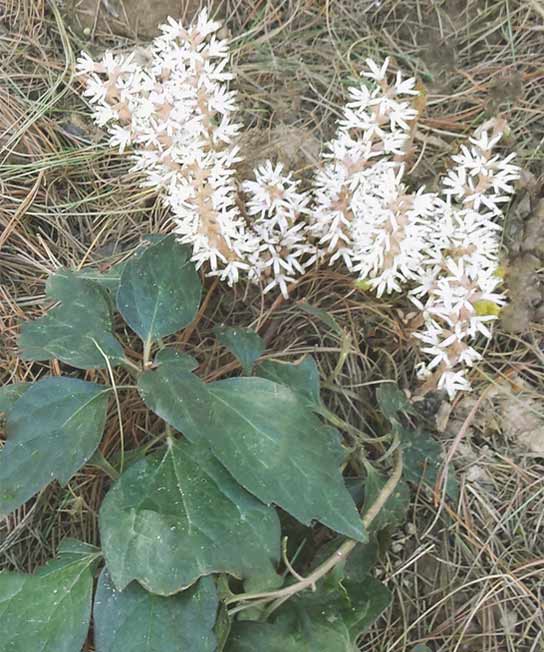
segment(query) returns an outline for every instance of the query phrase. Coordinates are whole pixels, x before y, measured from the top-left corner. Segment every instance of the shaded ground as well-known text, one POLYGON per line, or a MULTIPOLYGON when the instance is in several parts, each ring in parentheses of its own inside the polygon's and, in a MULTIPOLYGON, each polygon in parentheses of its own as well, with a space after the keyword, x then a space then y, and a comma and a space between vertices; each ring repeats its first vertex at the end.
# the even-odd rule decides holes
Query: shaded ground
MULTIPOLYGON (((508 120, 511 131, 507 146, 516 151, 525 172, 521 190, 510 212, 505 233, 506 273, 513 300, 482 365, 473 372, 476 391, 450 408, 437 398, 422 405, 432 420, 437 412, 439 434, 459 473, 462 491, 456 511, 436 497, 417 494, 406 531, 397 534, 380 572, 395 594, 395 604, 361 643, 361 649, 375 652, 544 651, 542 603, 544 572, 542 449, 537 449, 542 423, 543 362, 542 289, 544 212, 540 203, 544 130, 544 9, 541 0, 427 0, 248 2, 216 3, 234 40, 234 57, 242 116, 248 132, 244 148, 250 164, 268 156, 286 160, 305 179, 319 154, 319 144, 332 135, 344 92, 368 55, 380 59, 389 54, 404 71, 418 75, 426 91, 427 110, 419 125, 413 179, 433 184, 449 152, 480 123, 500 111, 508 120), (524 430, 512 416, 521 413, 533 418, 524 430)), ((21 320, 41 313, 45 274, 59 265, 106 267, 132 249, 144 233, 168 229, 168 217, 152 192, 140 189, 126 159, 109 149, 90 120, 71 67, 81 48, 97 54, 107 47, 132 47, 138 35, 149 36, 153 20, 146 10, 146 26, 133 13, 134 2, 72 0, 57 8, 40 0, 0 0, 0 314, 2 318, 0 381, 29 380, 49 371, 48 365, 22 363, 16 356, 15 337, 21 320)), ((370 430, 376 419, 372 387, 386 376, 409 389, 414 387, 413 369, 417 354, 410 337, 408 307, 402 299, 379 301, 354 289, 350 277, 326 269, 308 274, 291 303, 272 306, 251 289, 241 302, 243 291, 214 287, 207 315, 187 344, 210 376, 229 359, 211 335, 213 325, 220 322, 267 327, 273 354, 293 358, 312 351, 326 381, 328 403, 345 419, 370 430), (328 311, 344 329, 343 339, 297 306, 300 298, 328 311)), ((30 570, 52 555, 60 539, 69 534, 92 542, 97 540, 96 509, 105 481, 99 472, 87 471, 74 478, 65 490, 54 486, 1 525, 0 550, 3 565, 30 570)), ((126 409, 134 408, 125 429, 127 441, 140 442, 153 430, 135 397, 126 396, 126 409)), ((102 446, 105 453, 116 450, 115 421, 102 446)), ((187 3, 164 1, 160 3, 182 14, 187 3)))

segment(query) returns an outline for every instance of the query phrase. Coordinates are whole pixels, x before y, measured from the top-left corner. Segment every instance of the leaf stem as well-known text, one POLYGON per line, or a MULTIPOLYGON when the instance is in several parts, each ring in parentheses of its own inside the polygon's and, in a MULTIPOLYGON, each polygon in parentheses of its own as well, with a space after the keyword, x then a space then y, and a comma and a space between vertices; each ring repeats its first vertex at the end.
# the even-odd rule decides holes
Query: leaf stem
POLYGON ((331 424, 351 434, 360 441, 371 444, 376 444, 391 439, 390 435, 386 435, 379 437, 370 437, 344 420, 339 417, 333 412, 324 406, 323 405, 319 407, 318 413, 331 424))
POLYGON ((131 361, 126 358, 125 358, 120 361, 121 366, 125 367, 128 372, 133 376, 137 375, 141 373, 141 371, 140 367, 131 361))
MULTIPOLYGON (((275 591, 257 593, 239 594, 226 601, 226 604, 242 601, 272 602, 267 612, 268 616, 290 597, 306 589, 314 587, 317 582, 340 563, 346 560, 358 543, 353 540, 347 540, 308 576, 291 585, 275 591)), ((368 529, 394 491, 401 478, 403 467, 402 449, 397 448, 395 452, 395 464, 392 475, 387 481, 374 501, 362 518, 363 528, 368 529)), ((244 609, 247 605, 241 605, 230 611, 231 615, 244 609)))

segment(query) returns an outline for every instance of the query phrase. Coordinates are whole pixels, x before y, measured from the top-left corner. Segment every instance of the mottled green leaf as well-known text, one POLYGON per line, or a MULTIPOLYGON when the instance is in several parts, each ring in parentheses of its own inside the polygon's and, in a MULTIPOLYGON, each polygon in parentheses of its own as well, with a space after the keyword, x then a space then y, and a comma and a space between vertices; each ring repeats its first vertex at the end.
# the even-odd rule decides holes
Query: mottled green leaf
POLYGON ((202 433, 208 440, 214 453, 240 483, 267 504, 276 503, 304 524, 317 520, 335 530, 357 540, 365 540, 365 535, 357 509, 347 489, 337 464, 342 451, 338 440, 289 388, 263 378, 233 378, 210 384, 208 388, 212 398, 213 426, 202 433))
MULTIPOLYGON (((439 442, 434 439, 431 434, 418 429, 399 428, 398 432, 403 450, 403 475, 406 480, 418 486, 421 482, 429 488, 433 489, 439 476, 444 468, 444 457, 442 447, 439 442)), ((453 500, 457 499, 459 490, 454 468, 450 465, 447 476, 446 492, 453 500)))
POLYGON ((168 447, 132 465, 120 478, 107 495, 101 507, 99 520, 102 544, 109 571, 117 588, 122 590, 134 579, 154 593, 169 595, 188 587, 200 577, 215 572, 226 572, 242 578, 279 557, 280 526, 275 510, 265 506, 239 486, 206 448, 188 443, 171 441, 168 447))
POLYGON ((136 583, 132 583, 120 593, 114 586, 105 568, 98 583, 94 604, 94 635, 96 652, 179 652, 183 651, 216 652, 216 643, 213 631, 218 603, 214 582, 211 577, 205 577, 188 590, 166 597, 150 593, 136 583))
POLYGON ((50 377, 33 384, 17 401, 8 414, 6 425, 7 441, 0 453, 0 515, 4 515, 15 509, 54 479, 64 483, 91 457, 100 440, 105 422, 109 388, 77 379, 60 377, 50 377))
POLYGON ((141 248, 137 253, 128 260, 123 270, 117 294, 117 306, 129 326, 147 343, 154 342, 181 329, 192 321, 198 309, 201 295, 201 283, 194 266, 190 261, 190 253, 188 248, 178 243, 175 236, 168 236, 141 248))
POLYGON ((310 407, 315 408, 321 406, 320 391, 320 380, 319 371, 314 359, 310 356, 306 356, 300 362, 295 364, 271 360, 266 360, 259 364, 256 370, 256 375, 260 377, 269 379, 277 383, 285 385, 302 398, 310 407))
POLYGON ((224 345, 239 361, 245 374, 249 375, 253 368, 255 362, 264 351, 266 347, 264 342, 260 336, 253 330, 245 328, 222 326, 216 328, 214 331, 220 343, 224 345))
POLYGON ((6 413, 13 407, 16 402, 32 385, 32 383, 14 383, 12 384, 6 384, 0 388, 0 413, 6 413))
POLYGON ((281 624, 261 623, 246 621, 234 623, 224 652, 314 652, 318 650, 324 652, 356 652, 352 646, 346 648, 346 641, 334 631, 327 628, 320 623, 307 623, 307 631, 296 630, 292 631, 281 624))
POLYGON ((59 559, 49 563, 34 575, 29 575, 13 572, 0 572, 0 652, 79 652, 86 638, 90 619, 93 581, 90 566, 95 560, 98 553, 91 551, 87 554, 79 554, 73 549, 66 554, 59 550, 59 559))
POLYGON ((72 366, 85 369, 107 367, 105 357, 109 358, 113 366, 124 357, 123 349, 112 333, 112 319, 110 307, 105 292, 98 284, 80 277, 70 270, 60 270, 48 279, 46 291, 49 298, 62 302, 48 311, 46 315, 36 320, 24 322, 19 342, 22 358, 28 360, 46 360, 57 358, 72 366))
POLYGON ((365 539, 360 517, 338 467, 342 451, 336 432, 324 426, 321 422, 289 388, 262 378, 234 378, 206 385, 182 366, 177 371, 173 363, 143 374, 138 382, 140 393, 149 407, 193 442, 207 440, 216 456, 238 482, 265 503, 278 505, 306 525, 316 520, 339 532, 358 540, 365 539))

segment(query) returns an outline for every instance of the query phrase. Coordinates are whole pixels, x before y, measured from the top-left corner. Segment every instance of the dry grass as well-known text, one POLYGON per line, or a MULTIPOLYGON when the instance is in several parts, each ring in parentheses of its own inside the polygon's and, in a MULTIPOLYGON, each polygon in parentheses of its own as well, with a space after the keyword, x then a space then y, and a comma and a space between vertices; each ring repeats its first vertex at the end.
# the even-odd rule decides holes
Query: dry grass
MULTIPOLYGON (((447 154, 478 125, 499 111, 507 118, 512 132, 507 145, 518 153, 521 164, 538 178, 542 174, 544 83, 544 6, 541 0, 383 0, 379 2, 348 0, 247 1, 231 0, 218 4, 233 39, 243 121, 251 133, 246 152, 252 163, 261 156, 287 157, 304 179, 316 158, 316 144, 331 136, 346 86, 356 77, 366 56, 392 56, 399 67, 420 77, 428 105, 416 135, 419 154, 414 160, 414 178, 432 186, 447 154), (296 133, 296 151, 285 152, 296 133)), ((96 52, 107 46, 129 47, 134 40, 96 31, 92 42, 68 28, 61 10, 39 0, 0 0, 0 297, 1 324, 0 381, 31 380, 46 372, 61 373, 59 364, 26 364, 17 358, 15 338, 21 320, 41 314, 46 273, 60 265, 108 267, 133 248, 144 234, 168 229, 168 217, 152 192, 140 189, 126 159, 107 147, 90 121, 71 68, 75 57, 82 47, 96 52)), ((419 493, 410 513, 417 534, 407 536, 384 561, 384 575, 395 594, 395 605, 361 643, 361 649, 386 652, 429 651, 544 651, 542 604, 544 577, 542 460, 521 454, 497 431, 483 426, 470 443, 486 471, 486 483, 470 480, 463 456, 455 455, 463 487, 458 507, 441 506, 439 518, 433 500, 419 493)), ((202 373, 210 378, 229 370, 230 357, 215 343, 211 328, 221 322, 256 326, 267 336, 270 354, 294 359, 312 351, 321 367, 327 401, 342 419, 370 434, 379 422, 373 400, 373 386, 384 378, 394 378, 404 387, 414 387, 413 367, 416 356, 406 320, 408 307, 402 300, 378 301, 353 289, 350 278, 325 270, 309 274, 296 290, 293 302, 272 305, 253 290, 235 292, 213 285, 207 312, 186 344, 203 364, 202 373), (341 328, 341 335, 299 306, 302 300, 333 315, 341 328)), ((92 468, 76 476, 65 489, 53 485, 2 524, 0 546, 3 566, 31 570, 51 556, 64 535, 76 536, 93 543, 97 540, 96 509, 108 479, 92 468)), ((498 333, 485 362, 474 374, 478 394, 501 380, 522 377, 540 399, 544 386, 540 327, 535 324, 531 334, 518 337, 498 333)), ((121 397, 128 416, 124 427, 128 448, 151 439, 156 428, 133 394, 121 397)), ((109 456, 118 452, 117 426, 113 415, 101 449, 109 456)), ((423 406, 431 415, 438 405, 429 400, 423 406)), ((446 448, 451 448, 455 433, 443 437, 446 448)))

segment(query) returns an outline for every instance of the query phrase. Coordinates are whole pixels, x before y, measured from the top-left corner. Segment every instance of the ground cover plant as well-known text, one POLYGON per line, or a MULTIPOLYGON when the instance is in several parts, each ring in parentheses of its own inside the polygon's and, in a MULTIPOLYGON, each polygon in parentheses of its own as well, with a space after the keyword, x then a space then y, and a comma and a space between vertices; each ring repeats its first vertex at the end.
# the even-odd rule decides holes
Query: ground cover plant
MULTIPOLYGON (((404 481, 433 483, 440 463, 440 448, 428 434, 402 424, 413 409, 395 386, 383 386, 377 398, 391 427, 378 440, 369 440, 353 429, 351 448, 342 446, 340 434, 329 422, 339 421, 321 403, 319 374, 311 356, 297 365, 273 360, 258 362, 266 343, 253 331, 223 327, 217 335, 237 357, 245 375, 205 383, 194 373, 199 363, 190 355, 167 345, 165 340, 198 318, 202 288, 188 249, 172 235, 150 238, 121 268, 104 275, 60 270, 48 280, 47 296, 59 303, 42 318, 24 325, 20 341, 22 358, 29 360, 57 359, 73 368, 108 370, 109 384, 92 382, 69 375, 43 378, 34 383, 4 385, 0 394, 0 408, 6 415, 7 441, 0 455, 0 513, 7 516, 53 480, 66 484, 86 462, 104 471, 114 481, 99 509, 100 548, 69 538, 62 543, 57 558, 33 575, 6 572, 0 575, 2 650, 79 649, 87 637, 96 564, 104 559, 93 601, 95 649, 217 650, 283 649, 353 649, 358 637, 388 605, 391 593, 371 573, 383 532, 403 521, 409 493, 404 481), (163 420, 157 436, 139 448, 124 450, 120 393, 136 389, 146 407, 163 420), (337 535, 316 551, 311 570, 303 578, 295 568, 297 553, 289 552, 296 537, 281 539, 281 520, 274 506, 307 528, 318 522, 337 535), (112 460, 98 452, 111 397, 115 404, 120 450, 112 460), (141 365, 132 360, 112 330, 115 310, 142 341, 141 365), (390 478, 384 479, 363 456, 363 446, 383 446, 393 464, 390 478), (118 384, 114 369, 119 366, 128 370, 135 385, 118 384), (352 496, 342 477, 341 468, 351 471, 352 496)), ((455 481, 450 477, 449 490, 455 494, 455 481)))
MULTIPOLYGON (((387 528, 379 537, 379 555, 372 574, 388 586, 393 603, 358 641, 364 650, 538 650, 542 628, 539 598, 542 505, 540 328, 541 303, 538 276, 541 267, 539 190, 541 126, 541 49, 538 45, 542 20, 536 2, 399 2, 390 0, 380 3, 218 3, 225 26, 220 38, 235 36, 231 46, 242 129, 240 177, 258 182, 253 169, 268 177, 278 168, 258 167, 263 160, 280 161, 304 193, 311 186, 324 142, 334 143, 350 88, 358 85, 368 57, 380 63, 391 56, 389 70, 417 77, 428 107, 420 111, 413 137, 420 155, 409 159, 406 177, 412 191, 424 183, 429 192, 441 193, 434 180, 444 177, 449 157, 493 115, 506 116, 509 129, 497 151, 503 157, 515 150, 522 175, 515 204, 508 209, 499 257, 510 295, 484 353, 481 336, 475 348, 485 356, 463 371, 474 391, 450 400, 432 392, 414 403, 412 393, 419 384, 414 371, 430 361, 412 336, 423 325, 405 293, 384 294, 380 300, 338 261, 308 268, 284 299, 277 284, 262 300, 261 287, 239 283, 232 288, 202 276, 203 300, 195 322, 165 340, 166 348, 193 355, 200 365, 194 374, 210 385, 223 378, 249 375, 280 360, 307 369, 310 355, 321 384, 320 419, 343 431, 347 457, 343 472, 356 505, 364 508, 365 496, 353 490, 368 483, 366 459, 387 480, 395 467, 393 455, 386 455, 394 426, 385 416, 380 388, 398 384, 412 400, 401 426, 414 430, 424 422, 433 433, 434 452, 445 449, 432 489, 415 473, 405 525, 387 528), (261 357, 251 371, 250 346, 238 350, 239 362, 228 352, 240 331, 260 333, 249 337, 261 357), (443 463, 454 463, 460 490, 451 499, 443 484, 453 476, 443 463)), ((14 73, 0 79, 2 144, 0 221, 5 230, 1 235, 2 383, 25 382, 61 375, 111 387, 109 368, 77 370, 56 358, 49 361, 23 360, 16 342, 23 321, 56 311, 43 289, 46 277, 59 268, 107 281, 113 289, 121 265, 148 232, 169 232, 171 212, 153 188, 140 188, 142 173, 132 172, 128 151, 118 155, 92 123, 80 97, 83 85, 74 75, 76 55, 83 49, 99 62, 106 47, 125 54, 138 45, 147 47, 157 32, 140 23, 130 1, 101 3, 78 1, 77 6, 1 1, 5 19, 0 37, 3 67, 14 73), (85 11, 89 21, 77 32, 85 11)), ((53 481, 0 522, 1 567, 29 579, 29 589, 39 568, 78 550, 65 537, 100 545, 98 516, 125 451, 124 470, 133 463, 128 452, 147 446, 149 456, 166 441, 164 424, 143 403, 127 365, 111 366, 118 391, 109 390, 108 414, 99 451, 65 485, 53 481)), ((325 525, 298 526, 280 509, 282 531, 287 537, 287 558, 301 577, 307 577, 342 542, 325 525)), ((114 310, 114 332, 133 364, 143 368, 143 344, 114 310)), ((363 545, 357 545, 343 574, 351 576, 363 545)), ((266 613, 244 609, 232 617, 266 619, 266 613)), ((230 588, 236 593, 260 590, 243 586, 231 577, 230 588)), ((297 584, 283 560, 277 569, 297 584)), ((284 619, 285 611, 278 607, 268 620, 284 619)), ((91 566, 94 575, 104 566, 102 558, 91 566)), ((92 631, 83 649, 94 650, 92 631)), ((334 571, 325 586, 338 586, 334 571)), ((403 448, 404 474, 410 457, 403 448)), ((229 603, 231 613, 244 603, 229 603)))

